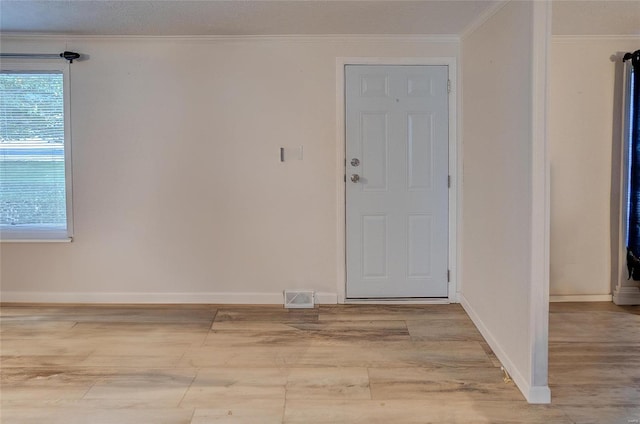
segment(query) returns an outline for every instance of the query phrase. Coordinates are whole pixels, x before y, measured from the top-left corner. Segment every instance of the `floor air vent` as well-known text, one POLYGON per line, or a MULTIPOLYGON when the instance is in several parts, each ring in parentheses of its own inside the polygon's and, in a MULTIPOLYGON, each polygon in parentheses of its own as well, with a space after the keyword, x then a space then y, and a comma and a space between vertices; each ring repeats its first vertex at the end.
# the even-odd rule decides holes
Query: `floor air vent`
POLYGON ((284 290, 284 308, 314 308, 314 292, 310 290, 284 290))

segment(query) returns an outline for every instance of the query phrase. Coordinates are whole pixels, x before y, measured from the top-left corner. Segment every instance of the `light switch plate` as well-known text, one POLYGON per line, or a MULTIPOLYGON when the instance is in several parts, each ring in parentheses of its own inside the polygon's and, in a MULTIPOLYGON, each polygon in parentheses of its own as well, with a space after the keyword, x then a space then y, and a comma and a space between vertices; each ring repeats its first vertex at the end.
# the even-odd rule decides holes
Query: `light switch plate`
POLYGON ((281 162, 296 160, 303 160, 303 146, 299 146, 295 147, 280 147, 280 158, 281 162))

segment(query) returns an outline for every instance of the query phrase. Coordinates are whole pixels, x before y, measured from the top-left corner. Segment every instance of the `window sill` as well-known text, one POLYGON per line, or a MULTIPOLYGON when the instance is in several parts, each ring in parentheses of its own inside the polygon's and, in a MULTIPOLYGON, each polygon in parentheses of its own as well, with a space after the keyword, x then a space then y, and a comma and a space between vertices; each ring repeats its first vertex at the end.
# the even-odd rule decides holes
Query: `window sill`
POLYGON ((73 237, 55 238, 18 238, 4 237, 0 238, 0 243, 69 243, 73 241, 73 237))
POLYGON ((66 228, 58 228, 50 226, 43 226, 39 227, 33 226, 0 226, 0 243, 56 243, 60 242, 65 243, 71 242, 73 238, 69 233, 66 228))

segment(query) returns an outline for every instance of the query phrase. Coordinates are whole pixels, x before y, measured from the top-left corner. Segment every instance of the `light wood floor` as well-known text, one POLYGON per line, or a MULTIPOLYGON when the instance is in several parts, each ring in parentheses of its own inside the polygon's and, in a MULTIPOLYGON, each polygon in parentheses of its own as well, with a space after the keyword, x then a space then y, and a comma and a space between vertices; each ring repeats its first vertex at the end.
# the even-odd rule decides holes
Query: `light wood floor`
POLYGON ((311 310, 285 310, 280 307, 196 306, 1 306, 1 423, 89 423, 93 424, 158 423, 394 423, 577 423, 630 424, 640 422, 640 307, 619 308, 609 303, 591 304, 552 304, 550 319, 550 384, 553 396, 553 405, 528 405, 513 383, 504 383, 498 361, 459 305, 399 306, 324 306, 311 310))

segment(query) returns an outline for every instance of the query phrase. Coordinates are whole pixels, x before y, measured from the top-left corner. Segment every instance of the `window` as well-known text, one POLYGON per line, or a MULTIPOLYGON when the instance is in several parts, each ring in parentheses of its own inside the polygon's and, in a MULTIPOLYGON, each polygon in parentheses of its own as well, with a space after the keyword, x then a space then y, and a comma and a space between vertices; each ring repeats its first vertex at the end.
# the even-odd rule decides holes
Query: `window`
POLYGON ((640 281, 640 50, 633 53, 628 53, 624 56, 625 66, 625 91, 624 95, 625 101, 623 125, 624 125, 624 139, 626 154, 626 174, 625 189, 626 216, 624 220, 625 238, 627 254, 628 277, 636 281, 640 281))
POLYGON ((19 64, 14 68, 3 63, 0 75, 0 237, 3 241, 36 240, 69 240, 72 234, 70 151, 67 65, 57 67, 50 64, 43 66, 19 64))

